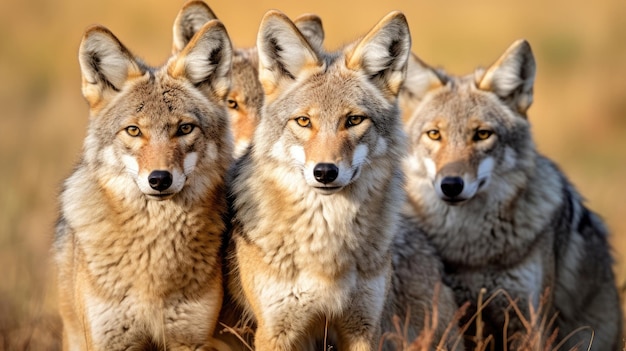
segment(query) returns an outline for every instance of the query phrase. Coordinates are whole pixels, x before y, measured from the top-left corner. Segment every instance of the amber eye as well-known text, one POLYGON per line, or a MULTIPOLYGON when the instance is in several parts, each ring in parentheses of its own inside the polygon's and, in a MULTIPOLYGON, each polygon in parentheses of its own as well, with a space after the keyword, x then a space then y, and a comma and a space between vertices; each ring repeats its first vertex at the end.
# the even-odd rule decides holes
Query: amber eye
POLYGON ((195 127, 194 125, 190 124, 181 124, 178 129, 177 131, 177 135, 181 136, 182 135, 186 135, 192 132, 195 127))
POLYGON ((430 130, 426 132, 427 135, 430 139, 438 141, 439 140, 441 140, 441 135, 439 131, 437 130, 430 130))
POLYGON ((477 130, 475 134, 474 139, 476 141, 485 140, 489 138, 493 133, 492 131, 486 130, 477 130))
POLYGON ((304 116, 300 116, 300 117, 295 118, 295 120, 300 127, 311 127, 310 118, 304 116))
POLYGON ((227 102, 228 107, 235 110, 239 108, 237 101, 233 99, 228 99, 227 102))
POLYGON ((132 126, 129 126, 125 128, 125 129, 128 135, 129 135, 132 137, 137 137, 141 135, 141 131, 140 131, 139 127, 130 125, 132 126))
POLYGON ((346 127, 350 127, 358 125, 362 123, 365 119, 365 117, 364 116, 356 115, 350 115, 352 116, 348 116, 346 123, 346 127))

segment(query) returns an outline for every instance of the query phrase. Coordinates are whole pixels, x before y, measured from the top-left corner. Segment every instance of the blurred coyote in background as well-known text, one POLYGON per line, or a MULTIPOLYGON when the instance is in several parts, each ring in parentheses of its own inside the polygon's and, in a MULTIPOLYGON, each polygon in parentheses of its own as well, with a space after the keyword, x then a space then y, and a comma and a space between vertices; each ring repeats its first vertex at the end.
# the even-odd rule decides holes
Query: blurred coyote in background
POLYGON ((224 26, 218 21, 210 21, 199 28, 187 44, 161 68, 151 68, 136 59, 108 29, 95 25, 86 31, 80 46, 79 57, 83 81, 82 91, 90 107, 90 121, 81 159, 72 175, 64 183, 54 249, 58 266, 60 310, 64 324, 64 350, 112 350, 147 349, 172 350, 225 349, 225 345, 212 339, 222 301, 223 291, 220 251, 226 210, 225 175, 232 159, 232 142, 224 100, 230 86, 231 44, 224 26))
POLYGON ((337 338, 338 349, 347 351, 375 350, 380 334, 380 321, 391 276, 391 256, 390 247, 402 201, 402 175, 399 169, 405 146, 397 102, 397 95, 404 79, 410 48, 410 36, 405 16, 397 12, 389 14, 361 40, 336 53, 328 54, 318 52, 285 15, 277 11, 270 11, 263 17, 257 39, 261 83, 265 96, 262 116, 248 152, 240 159, 234 170, 232 187, 234 214, 229 267, 229 287, 238 302, 251 312, 257 323, 255 350, 299 350, 324 333, 325 324, 337 338))
MULTIPOLYGON (((425 232, 444 260, 447 282, 454 288, 458 304, 477 301, 481 290, 485 288, 488 296, 502 287, 528 316, 530 305, 537 311, 541 297, 546 289, 549 293, 546 305, 553 307, 545 311, 548 321, 556 312, 557 341, 567 339, 560 349, 568 350, 576 345, 585 350, 592 341, 592 350, 619 350, 621 315, 606 230, 600 218, 585 207, 580 195, 553 162, 538 154, 534 146, 526 113, 532 102, 535 71, 535 61, 528 41, 516 41, 490 68, 462 77, 452 76, 431 68, 415 57, 410 60, 408 74, 401 96, 406 128, 410 140, 409 155, 406 161, 408 204, 403 215, 415 218, 415 225, 425 232)), ((481 311, 486 330, 496 336, 495 349, 502 349, 504 342, 526 349, 516 333, 525 330, 519 318, 505 319, 510 302, 504 295, 499 295, 481 311), (502 333, 506 322, 509 326, 505 341, 502 333)))
MULTIPOLYGON (((234 138, 234 157, 239 157, 246 151, 259 120, 260 111, 263 103, 263 89, 258 77, 258 55, 256 47, 249 48, 235 48, 233 53, 232 66, 232 85, 226 101, 230 112, 230 121, 234 138)), ((173 52, 176 53, 182 50, 193 35, 203 24, 212 19, 218 19, 214 13, 207 4, 199 0, 191 0, 185 4, 174 25, 174 35, 173 52)), ((295 25, 314 48, 321 48, 324 37, 322 22, 318 15, 311 14, 304 14, 294 20, 295 25)))

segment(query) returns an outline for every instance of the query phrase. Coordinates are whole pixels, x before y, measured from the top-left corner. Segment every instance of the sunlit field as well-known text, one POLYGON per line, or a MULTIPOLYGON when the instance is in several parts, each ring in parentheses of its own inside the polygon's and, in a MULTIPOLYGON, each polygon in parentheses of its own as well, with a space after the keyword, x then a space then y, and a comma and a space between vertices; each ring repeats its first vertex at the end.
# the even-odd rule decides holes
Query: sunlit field
MULTIPOLYGON (((259 21, 267 9, 278 8, 293 18, 304 13, 315 13, 322 17, 326 34, 325 47, 332 49, 363 34, 390 10, 401 10, 406 14, 411 29, 414 52, 429 64, 457 74, 469 73, 476 67, 490 65, 517 38, 526 38, 531 43, 538 65, 534 103, 528 113, 539 150, 557 162, 588 201, 588 205, 607 220, 616 259, 615 270, 620 287, 626 280, 626 21, 626 2, 622 0, 578 1, 548 1, 533 0, 510 2, 492 0, 477 2, 454 0, 445 1, 355 0, 287 1, 283 0, 237 1, 206 1, 226 26, 235 46, 246 47, 254 45, 259 21)), ((57 344, 61 331, 56 311, 56 291, 50 250, 57 211, 57 198, 63 178, 69 175, 80 153, 88 117, 87 105, 80 92, 81 81, 77 55, 79 43, 85 27, 95 23, 106 25, 136 54, 152 65, 162 64, 171 52, 172 22, 184 1, 153 1, 5 0, 0 3, 0 240, 0 350, 43 350, 57 344)))

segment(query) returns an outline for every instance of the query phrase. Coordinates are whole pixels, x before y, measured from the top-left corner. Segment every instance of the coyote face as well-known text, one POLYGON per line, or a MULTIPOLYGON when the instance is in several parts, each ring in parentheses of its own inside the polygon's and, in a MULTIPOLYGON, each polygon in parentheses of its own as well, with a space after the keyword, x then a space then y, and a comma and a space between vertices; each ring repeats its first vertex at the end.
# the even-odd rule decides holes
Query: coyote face
POLYGON ((289 52, 270 38, 259 37, 259 51, 265 51, 261 58, 261 82, 266 94, 263 115, 267 123, 260 124, 256 145, 273 159, 288 167, 297 177, 288 177, 285 181, 296 186, 303 184, 321 194, 334 194, 359 179, 362 170, 371 160, 386 154, 395 126, 392 116, 397 114, 397 106, 394 93, 404 78, 405 72, 400 64, 387 72, 387 76, 371 80, 366 71, 378 67, 365 67, 361 60, 362 48, 349 47, 345 49, 345 59, 334 56, 318 57, 316 50, 300 34, 298 38, 300 47, 294 46, 294 53, 289 52))
POLYGON ((289 164, 300 171, 305 184, 322 194, 333 194, 358 179, 363 166, 371 159, 384 154, 388 145, 382 130, 375 125, 376 111, 353 101, 370 101, 375 100, 374 96, 369 96, 354 88, 353 83, 347 83, 342 80, 329 80, 323 89, 331 93, 320 95, 307 93, 315 90, 313 86, 318 86, 317 82, 305 84, 279 103, 284 106, 292 106, 292 110, 282 116, 283 129, 281 135, 271 149, 271 157, 289 164), (340 93, 355 90, 351 95, 356 96, 345 96, 340 93), (332 106, 330 109, 322 106, 332 106))
POLYGON ((480 70, 474 75, 462 77, 452 77, 428 67, 415 57, 411 61, 407 82, 413 82, 414 86, 406 86, 405 95, 412 94, 412 99, 419 99, 415 109, 405 120, 411 144, 407 170, 430 182, 437 197, 446 203, 452 205, 461 204, 483 194, 513 191, 507 184, 517 180, 506 178, 521 167, 527 166, 524 162, 533 147, 525 112, 530 103, 531 92, 525 90, 525 84, 532 86, 532 78, 528 81, 524 77, 534 77, 534 60, 516 60, 513 55, 531 55, 528 47, 520 44, 515 53, 510 52, 487 72, 480 70), (516 99, 507 104, 509 94, 516 95, 516 99), (513 72, 519 71, 523 74, 516 76, 513 72), (415 91, 416 87, 424 91, 415 91), (494 177, 498 179, 494 186, 494 177))
POLYGON ((230 84, 228 76, 230 58, 225 59, 223 55, 230 55, 230 50, 219 46, 209 47, 200 42, 208 39, 209 35, 197 37, 195 42, 168 63, 167 67, 157 70, 149 68, 131 56, 116 39, 103 29, 94 27, 81 49, 80 56, 83 73, 83 92, 90 105, 91 123, 85 148, 87 161, 99 164, 110 171, 105 186, 115 192, 133 194, 140 193, 152 200, 166 200, 181 192, 200 163, 202 167, 217 161, 218 155, 224 148, 230 149, 230 139, 220 137, 228 134, 226 117, 222 101, 230 84), (214 55, 215 62, 210 61, 202 68, 199 63, 203 55, 214 55), (126 182, 127 177, 132 178, 133 182, 126 182), (207 102, 208 96, 214 103, 207 102), (198 83, 200 90, 193 85, 198 83))
POLYGON ((103 161, 111 167, 123 167, 123 171, 134 180, 139 190, 150 199, 162 200, 170 198, 180 192, 189 178, 194 172, 199 159, 205 162, 215 162, 218 150, 223 146, 208 138, 206 134, 207 123, 198 113, 215 115, 216 111, 199 112, 197 104, 191 102, 198 97, 189 96, 176 83, 171 82, 156 89, 147 89, 146 84, 138 84, 120 98, 132 101, 136 90, 144 90, 148 94, 142 94, 141 99, 137 99, 130 109, 123 105, 114 105, 104 113, 109 116, 125 116, 122 118, 111 120, 103 126, 96 126, 99 132, 107 133, 114 143, 102 149, 103 161))

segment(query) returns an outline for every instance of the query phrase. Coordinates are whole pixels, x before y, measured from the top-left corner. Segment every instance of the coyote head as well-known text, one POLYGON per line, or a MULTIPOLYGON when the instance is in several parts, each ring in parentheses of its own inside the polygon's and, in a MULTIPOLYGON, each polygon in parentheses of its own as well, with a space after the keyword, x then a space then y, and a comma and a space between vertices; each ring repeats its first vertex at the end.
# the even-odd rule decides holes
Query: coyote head
POLYGON ((85 146, 84 161, 93 166, 102 187, 119 196, 144 196, 150 199, 168 199, 181 192, 189 183, 195 184, 188 193, 198 196, 218 177, 223 176, 228 162, 223 155, 229 154, 231 149, 226 110, 223 101, 230 87, 230 70, 232 51, 226 31, 220 21, 210 21, 200 27, 181 51, 160 68, 151 68, 135 58, 109 30, 101 26, 93 26, 87 30, 80 45, 79 58, 82 74, 83 94, 89 104, 91 118, 85 146))
POLYGON ((529 45, 524 39, 514 43, 495 63, 485 70, 479 69, 472 75, 461 77, 450 76, 441 71, 433 69, 415 57, 410 60, 408 76, 401 95, 405 124, 410 140, 409 156, 406 169, 409 179, 424 179, 439 198, 449 204, 459 204, 467 201, 482 193, 490 194, 501 193, 497 196, 511 196, 519 184, 526 180, 516 172, 521 169, 528 169, 534 150, 530 134, 526 113, 532 102, 533 85, 535 74, 535 62, 529 45), (500 178, 498 182, 493 182, 494 178, 500 178))
POLYGON ((260 72, 259 76, 265 95, 262 118, 254 138, 254 146, 257 156, 266 155, 282 169, 287 168, 284 176, 286 183, 297 187, 303 183, 321 194, 334 194, 357 180, 363 171, 376 159, 396 159, 403 141, 398 116, 397 95, 404 79, 410 47, 410 36, 405 16, 398 12, 393 12, 381 20, 364 38, 336 53, 325 53, 319 48, 314 48, 292 21, 280 12, 270 10, 263 19, 257 39, 260 72))

